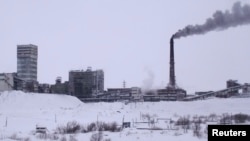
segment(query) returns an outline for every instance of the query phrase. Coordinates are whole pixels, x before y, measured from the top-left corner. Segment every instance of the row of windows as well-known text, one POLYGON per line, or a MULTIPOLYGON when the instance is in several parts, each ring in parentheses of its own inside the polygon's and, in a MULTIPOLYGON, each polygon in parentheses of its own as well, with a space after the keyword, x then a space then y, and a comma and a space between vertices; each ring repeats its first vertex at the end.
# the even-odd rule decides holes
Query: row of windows
POLYGON ((18 75, 18 77, 23 78, 38 79, 37 78, 37 76, 24 75, 18 75))
POLYGON ((18 69, 16 70, 21 71, 37 71, 37 68, 35 67, 28 66, 30 67, 24 66, 20 66, 16 68, 18 69))
POLYGON ((32 63, 37 63, 37 59, 27 58, 23 58, 21 59, 17 59, 17 63, 27 63, 25 62, 32 63))
POLYGON ((37 47, 32 47, 22 46, 18 46, 17 48, 17 52, 30 51, 36 51, 37 53, 38 49, 37 47))
POLYGON ((37 70, 28 70, 22 69, 18 69, 17 72, 19 73, 23 73, 36 74, 37 72, 37 70))
POLYGON ((36 73, 32 73, 22 72, 18 72, 18 77, 19 75, 32 76, 37 76, 37 74, 36 73))
POLYGON ((29 55, 36 54, 37 55, 38 54, 37 50, 18 50, 17 53, 17 55, 26 54, 31 54, 29 55))
POLYGON ((27 80, 37 80, 37 77, 27 76, 18 76, 22 79, 27 80))
POLYGON ((37 71, 29 71, 21 70, 16 71, 20 74, 31 74, 29 75, 33 74, 31 75, 37 75, 37 71))
POLYGON ((32 69, 34 70, 35 69, 36 70, 37 69, 37 65, 20 65, 22 64, 16 66, 18 67, 16 68, 21 69, 29 69, 27 70, 32 69))

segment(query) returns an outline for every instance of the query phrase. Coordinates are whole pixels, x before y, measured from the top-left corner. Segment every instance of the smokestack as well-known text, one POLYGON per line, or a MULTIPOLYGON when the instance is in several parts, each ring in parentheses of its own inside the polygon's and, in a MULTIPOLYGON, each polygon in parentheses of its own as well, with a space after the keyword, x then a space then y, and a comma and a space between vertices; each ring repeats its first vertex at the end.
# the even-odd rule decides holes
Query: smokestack
POLYGON ((170 40, 170 70, 169 83, 169 87, 175 88, 176 87, 175 78, 175 74, 174 59, 174 36, 172 36, 170 40))

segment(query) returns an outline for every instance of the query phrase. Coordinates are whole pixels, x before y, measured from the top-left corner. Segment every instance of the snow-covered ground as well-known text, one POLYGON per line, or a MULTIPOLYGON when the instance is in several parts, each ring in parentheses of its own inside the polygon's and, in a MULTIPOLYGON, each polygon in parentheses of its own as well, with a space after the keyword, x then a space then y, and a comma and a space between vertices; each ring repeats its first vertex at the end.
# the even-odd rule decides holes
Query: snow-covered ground
MULTIPOLYGON (((112 141, 125 141, 129 140, 134 141, 150 141, 155 140, 159 141, 168 140, 174 141, 189 140, 207 140, 206 134, 200 138, 194 137, 192 131, 190 130, 186 133, 181 130, 140 130, 136 128, 150 128, 149 124, 137 124, 134 122, 145 122, 145 115, 150 115, 156 122, 154 126, 163 129, 169 129, 170 124, 167 123, 168 119, 176 120, 181 117, 208 116, 212 114, 221 115, 225 113, 232 114, 242 113, 250 115, 250 110, 249 106, 250 102, 250 98, 239 98, 223 99, 213 98, 206 100, 187 102, 142 102, 125 104, 121 102, 109 103, 99 102, 101 103, 82 103, 81 101, 74 97, 66 95, 48 94, 25 93, 18 91, 13 91, 11 92, 4 92, 0 94, 0 140, 11 141, 11 135, 13 138, 28 138, 30 140, 43 140, 38 138, 33 134, 37 125, 41 125, 46 127, 50 133, 53 133, 58 126, 65 125, 69 122, 76 121, 83 126, 97 121, 112 122, 117 122, 120 126, 124 120, 124 122, 131 122, 131 128, 127 128, 119 132, 103 132, 103 137, 112 141)), ((88 133, 83 133, 60 135, 58 140, 62 140, 63 135, 69 140, 70 136, 74 136, 75 140, 90 140, 90 136, 97 132, 90 132, 88 133)))

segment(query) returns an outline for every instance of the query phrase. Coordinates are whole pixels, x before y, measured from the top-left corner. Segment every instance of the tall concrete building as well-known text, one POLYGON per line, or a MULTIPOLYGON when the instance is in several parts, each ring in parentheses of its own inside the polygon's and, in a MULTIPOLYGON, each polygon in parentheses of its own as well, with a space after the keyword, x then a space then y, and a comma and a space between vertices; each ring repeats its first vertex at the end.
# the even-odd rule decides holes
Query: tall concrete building
POLYGON ((19 78, 27 82, 36 82, 37 80, 37 68, 38 52, 38 48, 36 45, 28 44, 26 45, 17 45, 17 74, 19 78))
POLYGON ((104 92, 104 74, 103 70, 100 70, 92 71, 90 67, 87 67, 89 68, 85 71, 81 70, 77 70, 71 71, 69 73, 69 93, 72 95, 74 95, 80 98, 85 98, 94 97, 98 95, 99 94, 104 92))

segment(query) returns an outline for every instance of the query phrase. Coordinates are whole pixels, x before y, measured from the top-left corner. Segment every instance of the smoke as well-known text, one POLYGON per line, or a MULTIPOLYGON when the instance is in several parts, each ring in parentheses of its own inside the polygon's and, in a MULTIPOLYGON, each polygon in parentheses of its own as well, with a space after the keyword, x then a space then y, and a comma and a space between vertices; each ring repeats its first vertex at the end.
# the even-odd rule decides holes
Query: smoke
POLYGON ((143 80, 143 86, 142 87, 143 91, 146 91, 152 89, 152 88, 154 81, 155 76, 153 72, 153 71, 146 67, 144 68, 144 72, 145 72, 147 76, 146 79, 143 80))
POLYGON ((180 30, 173 35, 173 37, 177 39, 177 38, 186 37, 192 35, 204 34, 208 32, 213 31, 225 30, 231 27, 236 27, 241 25, 250 24, 250 5, 245 4, 242 7, 240 2, 235 2, 230 13, 228 10, 224 12, 220 11, 217 11, 214 13, 212 18, 208 18, 204 24, 200 25, 189 25, 185 27, 186 28, 180 30))

